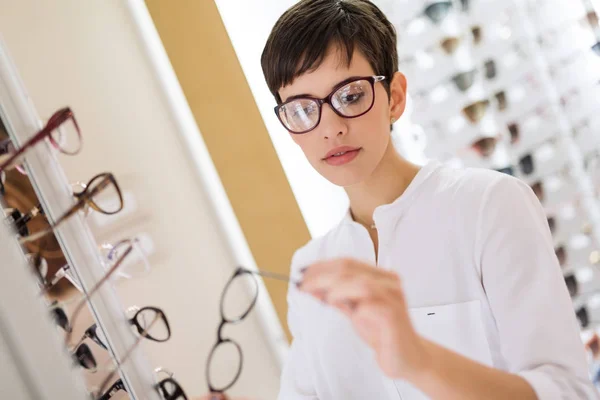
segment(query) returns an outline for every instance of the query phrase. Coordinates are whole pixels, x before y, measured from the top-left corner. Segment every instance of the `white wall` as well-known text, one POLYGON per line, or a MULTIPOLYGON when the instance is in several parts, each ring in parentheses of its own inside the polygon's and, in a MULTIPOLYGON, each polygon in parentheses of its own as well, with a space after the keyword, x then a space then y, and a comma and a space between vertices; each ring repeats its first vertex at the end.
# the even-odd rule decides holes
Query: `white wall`
MULTIPOLYGON (((216 337, 219 295, 235 264, 201 183, 179 137, 177 125, 171 116, 135 30, 124 0, 66 0, 46 1, 24 0, 0 0, 0 30, 41 118, 48 118, 58 107, 71 105, 80 124, 84 138, 84 150, 75 157, 62 157, 61 161, 70 179, 85 181, 98 172, 109 171, 114 173, 129 199, 125 213, 100 222, 95 229, 98 240, 116 240, 134 234, 150 234, 155 250, 150 259, 153 269, 148 277, 120 283, 119 290, 124 305, 155 305, 164 309, 172 325, 173 335, 169 342, 162 344, 144 343, 153 367, 162 366, 172 370, 189 395, 199 395, 207 389, 204 375, 206 356, 216 337)), ((278 388, 279 369, 254 314, 243 324, 224 331, 238 341, 244 350, 245 366, 240 380, 232 391, 265 399, 275 398, 278 388)))

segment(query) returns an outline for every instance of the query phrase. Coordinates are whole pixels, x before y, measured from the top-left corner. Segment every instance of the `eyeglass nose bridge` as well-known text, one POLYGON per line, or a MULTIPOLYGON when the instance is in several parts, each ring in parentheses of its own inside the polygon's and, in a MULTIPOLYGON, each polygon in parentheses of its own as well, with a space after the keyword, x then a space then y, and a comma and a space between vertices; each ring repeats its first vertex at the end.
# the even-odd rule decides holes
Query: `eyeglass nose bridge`
MULTIPOLYGON (((317 102, 319 109, 319 113, 317 123, 315 126, 315 128, 321 124, 322 120, 323 110, 323 105, 327 103, 334 114, 343 119, 347 119, 348 117, 344 115, 338 110, 336 108, 332 102, 332 99, 336 92, 334 92, 325 98, 321 99, 313 99, 317 102)), ((338 132, 336 132, 337 136, 338 132)))

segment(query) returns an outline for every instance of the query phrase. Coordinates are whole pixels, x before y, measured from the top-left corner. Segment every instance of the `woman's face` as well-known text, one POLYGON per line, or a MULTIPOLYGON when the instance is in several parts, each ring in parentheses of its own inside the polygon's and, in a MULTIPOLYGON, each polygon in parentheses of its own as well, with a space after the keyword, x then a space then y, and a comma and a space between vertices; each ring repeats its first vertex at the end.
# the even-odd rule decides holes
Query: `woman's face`
MULTIPOLYGON (((370 176, 381 161, 391 145, 390 124, 392 118, 398 119, 404 111, 405 103, 406 80, 401 73, 397 73, 392 77, 386 77, 387 84, 391 78, 391 96, 389 97, 382 83, 374 83, 375 94, 373 107, 365 114, 356 118, 345 118, 336 114, 327 103, 322 106, 320 123, 313 130, 303 134, 290 134, 295 143, 301 148, 311 165, 324 177, 334 184, 345 187, 363 182, 370 176), (340 156, 327 156, 333 151, 339 153, 341 146, 350 151, 340 156)), ((283 103, 292 96, 305 95, 321 98, 326 97, 341 82, 353 77, 363 77, 376 75, 369 63, 362 53, 355 49, 349 68, 339 60, 338 47, 331 47, 321 65, 316 69, 299 76, 290 84, 280 89, 279 93, 283 103)))

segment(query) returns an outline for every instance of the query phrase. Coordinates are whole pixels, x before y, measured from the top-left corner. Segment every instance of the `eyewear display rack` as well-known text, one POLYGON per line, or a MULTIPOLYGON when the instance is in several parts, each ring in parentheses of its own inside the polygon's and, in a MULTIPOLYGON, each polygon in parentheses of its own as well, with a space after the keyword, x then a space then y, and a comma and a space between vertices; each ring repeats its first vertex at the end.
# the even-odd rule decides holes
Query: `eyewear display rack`
POLYGON ((39 298, 39 291, 34 274, 30 271, 15 236, 4 224, 0 224, 0 272, 5 278, 0 280, 0 399, 46 400, 60 399, 69 400, 79 400, 87 398, 83 377, 78 371, 68 353, 46 306, 39 298))
MULTIPOLYGON (((18 147, 22 145, 31 135, 43 127, 16 69, 9 56, 6 46, 0 36, 0 109, 13 143, 18 147)), ((28 176, 49 221, 55 221, 58 216, 72 205, 73 200, 72 191, 66 176, 46 141, 38 144, 27 153, 26 165, 28 176)), ((96 242, 89 228, 80 215, 76 215, 57 228, 55 234, 73 274, 86 292, 105 274, 96 242)), ((120 302, 114 287, 108 281, 87 301, 92 315, 106 337, 108 349, 116 364, 134 343, 136 337, 125 315, 125 308, 120 302)), ((131 399, 160 400, 160 395, 153 387, 155 379, 152 370, 139 346, 123 364, 119 365, 120 375, 131 399)), ((12 305, 18 309, 10 314, 0 314, 0 318, 15 319, 19 313, 32 313, 26 317, 35 320, 41 312, 34 307, 19 307, 37 300, 42 308, 43 301, 32 294, 32 299, 22 299, 23 293, 11 298, 6 295, 2 286, 11 285, 13 281, 5 279, 0 285, 2 307, 12 305)), ((32 365, 37 373, 25 377, 27 385, 39 385, 35 381, 42 376, 40 383, 59 386, 68 384, 67 374, 59 380, 60 366, 41 367, 32 365)), ((14 274, 14 269, 24 269, 25 259, 15 261, 16 249, 7 247, 7 242, 17 247, 16 240, 0 239, 0 250, 13 254, 13 262, 6 262, 3 257, 1 265, 9 277, 14 274)), ((36 335, 35 341, 45 342, 46 356, 60 349, 48 349, 59 344, 56 340, 45 340, 43 335, 36 335)), ((19 331, 15 338, 20 342, 14 349, 24 348, 27 343, 21 342, 28 336, 19 331)), ((20 358, 27 360, 31 355, 19 352, 20 358)), ((41 396, 36 398, 66 398, 61 396, 41 396)), ((73 391, 82 399, 81 391, 73 391)))

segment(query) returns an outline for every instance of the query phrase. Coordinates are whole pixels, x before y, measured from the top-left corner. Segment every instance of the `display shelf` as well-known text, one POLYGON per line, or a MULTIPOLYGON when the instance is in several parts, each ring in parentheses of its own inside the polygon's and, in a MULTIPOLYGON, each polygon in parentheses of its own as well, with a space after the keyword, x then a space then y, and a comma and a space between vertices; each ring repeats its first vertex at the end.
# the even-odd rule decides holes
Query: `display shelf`
MULTIPOLYGON (((32 135, 42 127, 32 102, 28 96, 15 67, 12 63, 5 45, 0 36, 0 109, 10 135, 16 146, 20 146, 32 135)), ((48 219, 54 221, 73 204, 71 187, 50 146, 45 141, 38 144, 27 153, 26 164, 28 175, 48 219)), ((59 227, 55 233, 64 254, 75 275, 86 291, 102 278, 106 271, 101 265, 101 259, 96 242, 89 228, 80 215, 75 215, 59 227)), ((134 343, 136 338, 125 316, 125 308, 120 302, 112 285, 107 283, 100 288, 89 302, 91 313, 106 335, 111 354, 117 363, 134 343)), ((120 366, 121 376, 132 399, 159 400, 159 395, 153 388, 154 376, 151 368, 139 348, 132 353, 127 362, 120 366)), ((85 143, 85 131, 82 135, 85 143)))
POLYGON ((4 224, 0 225, 0 270, 5 279, 0 279, 0 399, 43 400, 79 400, 89 398, 86 393, 83 377, 79 369, 75 367, 65 347, 47 308, 39 298, 39 290, 34 276, 26 263, 24 255, 13 234, 4 224))

